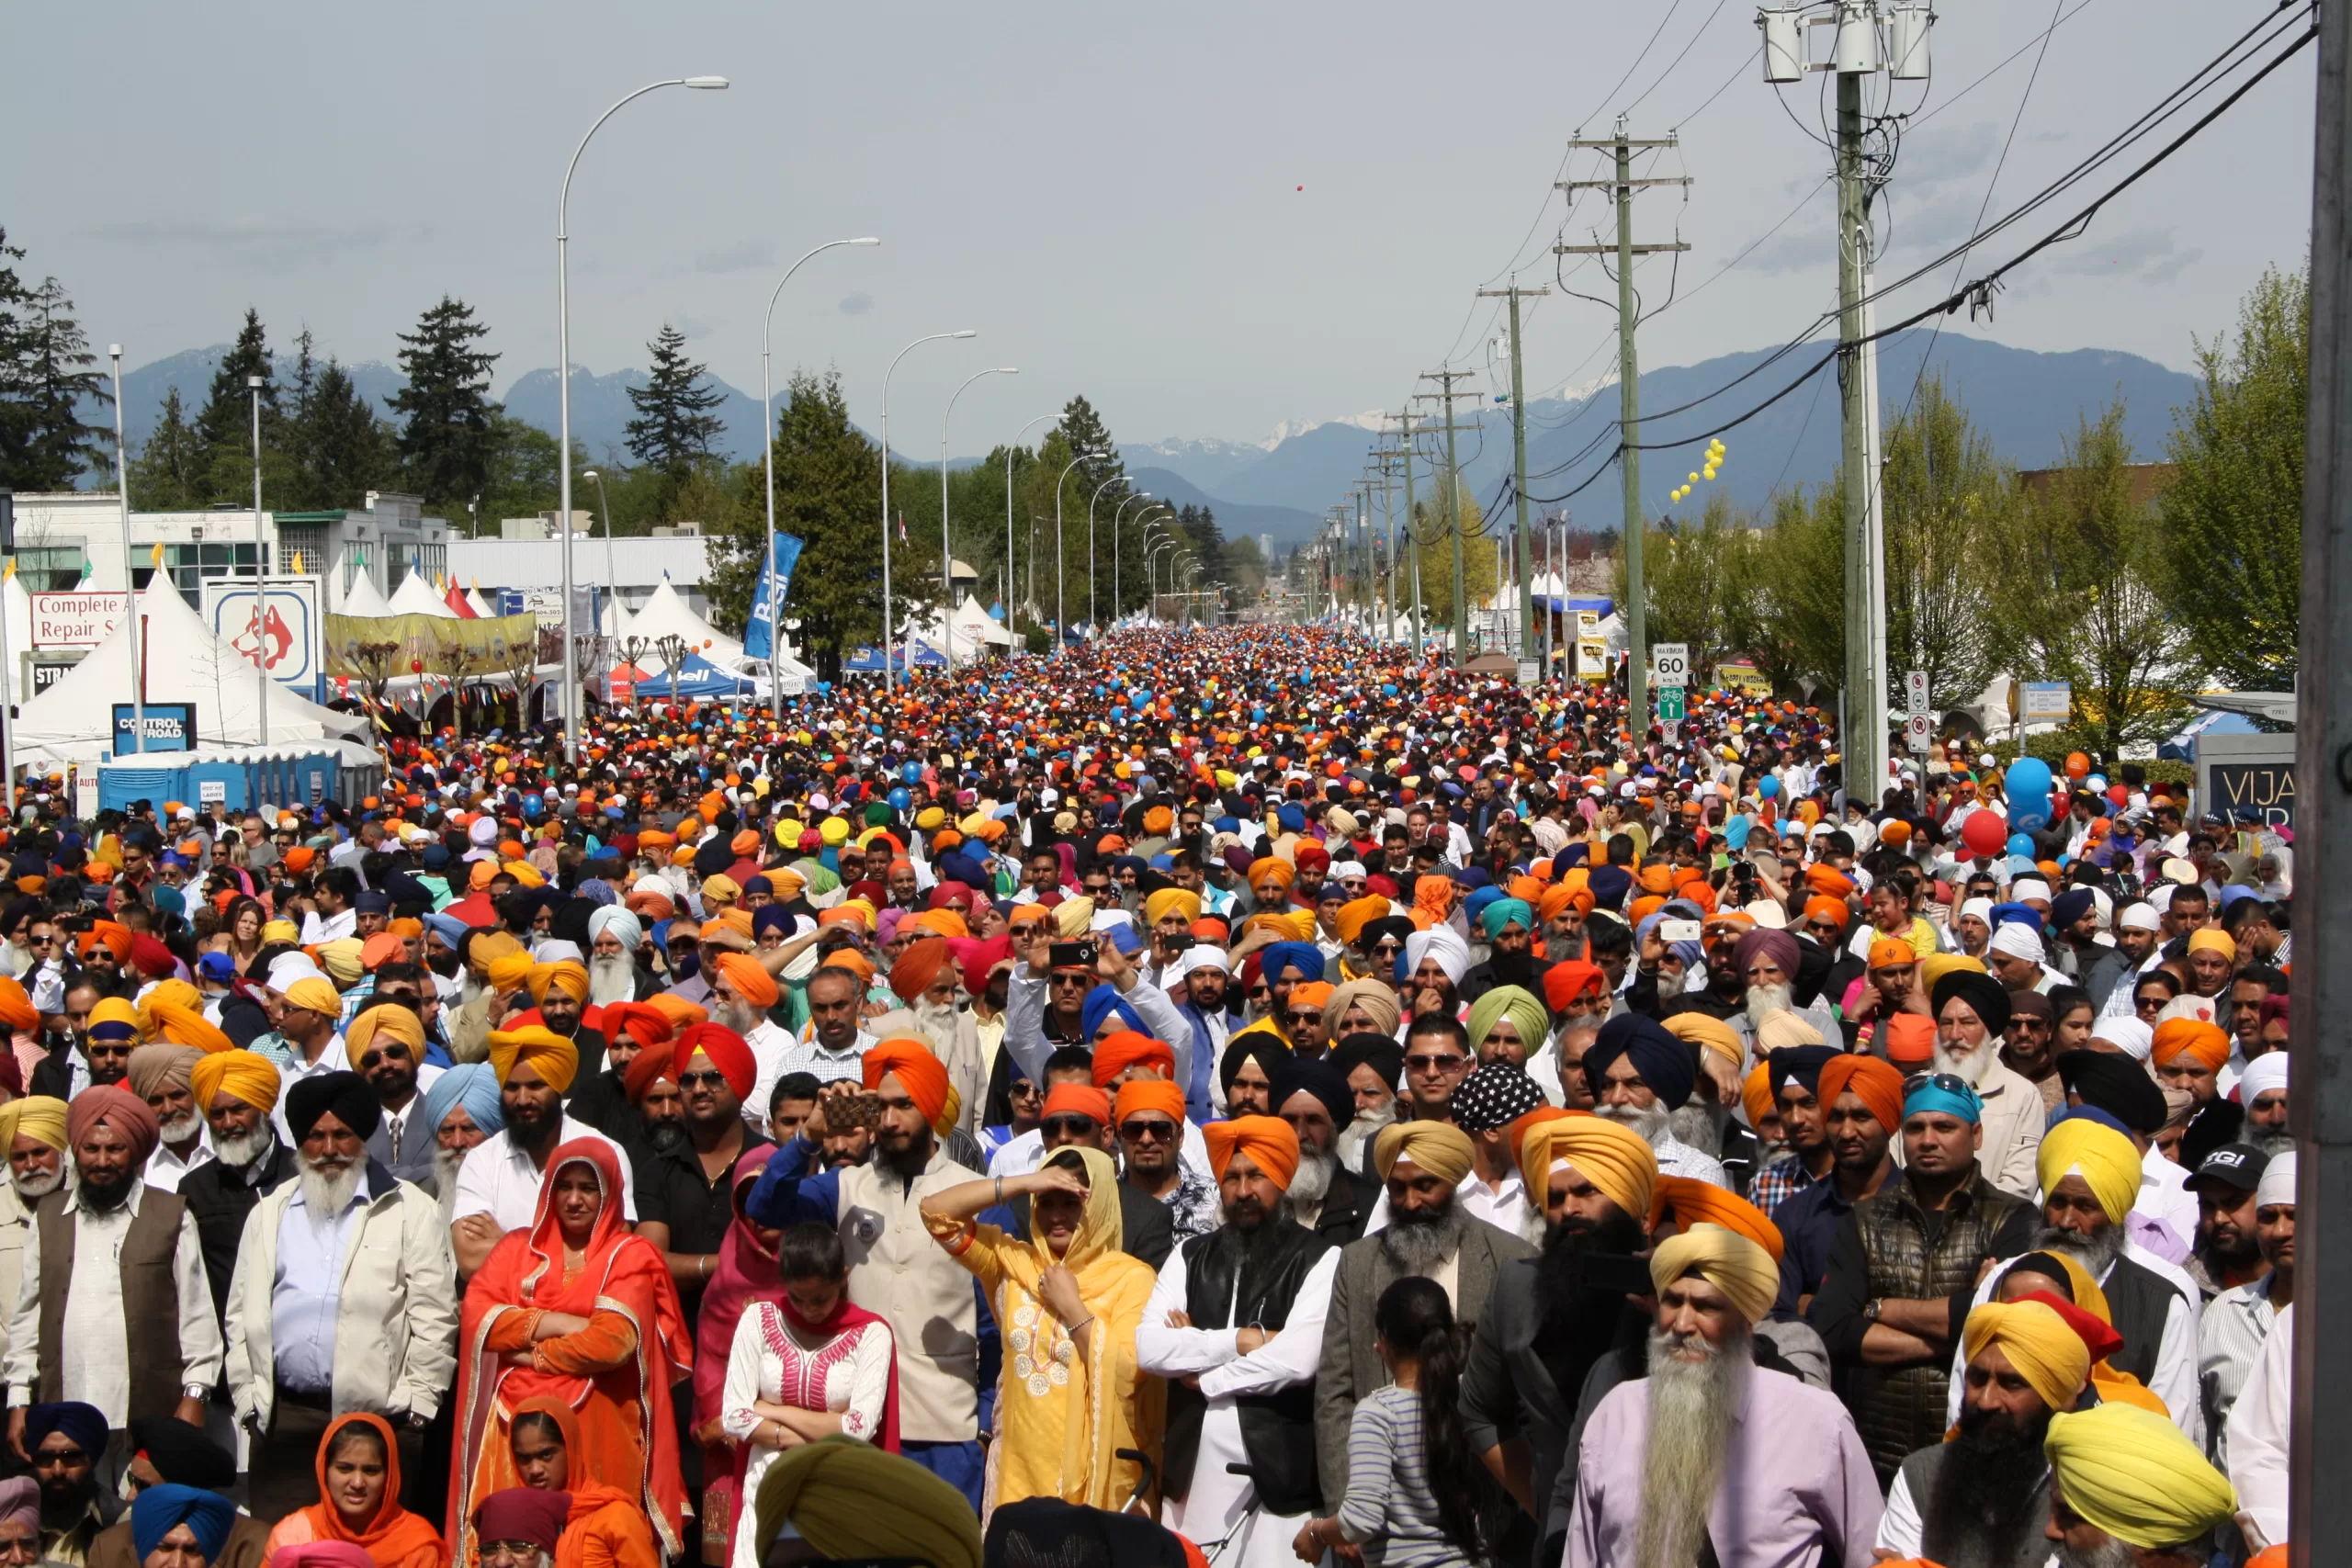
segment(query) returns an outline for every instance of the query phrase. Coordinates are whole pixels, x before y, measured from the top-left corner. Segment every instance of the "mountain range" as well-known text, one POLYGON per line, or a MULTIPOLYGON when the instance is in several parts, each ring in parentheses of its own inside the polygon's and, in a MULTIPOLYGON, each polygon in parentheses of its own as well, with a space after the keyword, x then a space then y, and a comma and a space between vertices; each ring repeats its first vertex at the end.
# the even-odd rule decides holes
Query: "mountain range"
MULTIPOLYGON (((1839 406, 1836 367, 1826 345, 1813 343, 1792 353, 1757 349, 1641 374, 1642 440, 1665 446, 1641 453, 1644 510, 1656 516, 1668 507, 1668 493, 1701 464, 1705 441, 1719 431, 1727 451, 1716 482, 1737 505, 1761 508, 1785 488, 1826 482, 1839 464, 1839 406)), ((1891 423, 1907 405, 1923 367, 1939 376, 2005 460, 2029 469, 2060 462, 2065 439, 2119 398, 2125 405, 2124 429, 2141 461, 2161 458, 2176 411, 2193 400, 2197 379, 2135 355, 2095 349, 2042 354, 1959 333, 1907 331, 1880 344, 1879 375, 1883 417, 1891 423)), ((1208 506, 1227 536, 1269 535, 1279 550, 1309 539, 1325 512, 1360 481, 1382 422, 1376 413, 1283 424, 1263 442, 1176 438, 1119 446, 1135 485, 1174 505, 1208 506)), ((1620 394, 1613 381, 1569 395, 1529 400, 1528 490, 1539 515, 1560 515, 1584 529, 1614 530, 1623 522, 1622 479, 1612 462, 1620 394)), ((227 345, 180 353, 124 374, 125 424, 134 447, 151 433, 165 390, 176 387, 192 417, 227 345)), ((1465 484, 1490 511, 1506 494, 1511 452, 1510 409, 1493 401, 1461 406, 1455 440, 1465 484)), ((632 409, 626 391, 648 378, 634 367, 601 375, 576 369, 572 383, 572 432, 594 461, 621 451, 632 409)), ((739 460, 758 454, 763 418, 757 400, 713 378, 721 395, 722 454, 739 460)), ((546 367, 522 373, 503 392, 508 412, 552 433, 558 423, 556 373, 546 367)), ((384 412, 401 383, 396 367, 365 360, 345 367, 359 391, 384 412)), ((1415 456, 1417 493, 1427 497, 1442 436, 1424 435, 1415 456)))

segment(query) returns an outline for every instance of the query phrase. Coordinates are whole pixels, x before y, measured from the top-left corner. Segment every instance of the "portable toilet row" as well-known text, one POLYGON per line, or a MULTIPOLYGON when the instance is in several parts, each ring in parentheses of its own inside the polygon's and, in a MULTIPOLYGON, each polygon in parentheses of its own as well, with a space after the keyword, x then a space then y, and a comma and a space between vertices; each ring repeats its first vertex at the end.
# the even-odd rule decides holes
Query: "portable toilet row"
POLYGON ((332 800, 349 807, 381 791, 384 771, 379 754, 356 742, 329 742, 284 747, 214 748, 116 758, 99 762, 99 808, 120 810, 141 799, 159 805, 167 800, 198 806, 217 802, 229 811, 243 811, 262 805, 303 808, 332 800))

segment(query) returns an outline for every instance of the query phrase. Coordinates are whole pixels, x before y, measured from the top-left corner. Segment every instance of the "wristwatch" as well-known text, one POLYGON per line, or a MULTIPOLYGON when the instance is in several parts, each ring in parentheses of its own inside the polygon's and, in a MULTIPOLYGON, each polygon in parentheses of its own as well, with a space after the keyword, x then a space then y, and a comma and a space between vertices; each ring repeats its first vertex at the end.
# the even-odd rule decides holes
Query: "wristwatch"
POLYGON ((1883 1303, 1878 1298, 1871 1298, 1864 1305, 1861 1315, 1866 1325, 1874 1325, 1880 1321, 1883 1303))

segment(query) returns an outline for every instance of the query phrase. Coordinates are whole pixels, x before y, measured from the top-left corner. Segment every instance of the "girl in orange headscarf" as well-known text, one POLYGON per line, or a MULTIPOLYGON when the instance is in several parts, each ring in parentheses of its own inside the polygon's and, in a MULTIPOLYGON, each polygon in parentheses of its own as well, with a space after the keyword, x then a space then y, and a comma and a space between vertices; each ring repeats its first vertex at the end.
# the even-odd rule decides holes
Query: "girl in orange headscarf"
POLYGON ((360 1547, 377 1568, 436 1568, 446 1560, 441 1537, 425 1520, 403 1508, 399 1500, 401 1480, 396 1438, 390 1425, 379 1416, 354 1412, 329 1424, 314 1458, 321 1501, 286 1516, 270 1533, 266 1548, 274 1556, 280 1548, 320 1542, 340 1542, 360 1547))
MULTIPOLYGON (((610 1483, 594 1462, 579 1415, 561 1398, 540 1395, 523 1400, 514 1409, 513 1427, 502 1446, 515 1477, 509 1484, 570 1495, 570 1510, 555 1552, 554 1568, 662 1568, 645 1509, 636 1495, 610 1483)), ((458 1568, 472 1568, 460 1554, 458 1568)))
POLYGON ((577 1415, 578 1440, 571 1446, 575 1472, 622 1487, 651 1522, 665 1556, 681 1555, 684 1494, 670 1389, 692 1371, 692 1348, 676 1290, 660 1251, 625 1228, 620 1211, 622 1182, 617 1156, 607 1143, 582 1139, 561 1144, 548 1159, 533 1224, 503 1237, 468 1286, 462 1315, 457 1436, 448 1517, 454 1559, 469 1561, 473 1505, 492 1492, 520 1484, 509 1446, 509 1427, 525 1401, 546 1395, 577 1415))

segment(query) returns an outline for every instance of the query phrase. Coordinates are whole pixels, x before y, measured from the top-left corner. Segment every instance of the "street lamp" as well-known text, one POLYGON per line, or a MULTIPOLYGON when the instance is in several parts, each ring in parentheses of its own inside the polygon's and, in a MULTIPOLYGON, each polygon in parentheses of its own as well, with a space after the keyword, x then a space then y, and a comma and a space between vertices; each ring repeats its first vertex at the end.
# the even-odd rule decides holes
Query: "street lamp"
MULTIPOLYGON (((1006 568, 1005 598, 1006 628, 1009 633, 1016 628, 1016 602, 1012 580, 1013 548, 1013 515, 1012 485, 1013 472, 1021 451, 1020 441, 1029 428, 1057 416, 1050 412, 1035 417, 1021 427, 1008 451, 1006 477, 1006 568)), ((1034 528, 1030 579, 1030 590, 1034 594, 1034 528)))
POLYGON ((780 713, 780 668, 782 654, 780 607, 775 602, 773 564, 775 529, 773 455, 774 432, 772 409, 771 345, 773 313, 783 288, 802 264, 829 249, 843 246, 876 246, 881 243, 877 236, 828 242, 808 251, 790 266, 771 293, 763 321, 763 461, 765 494, 767 543, 761 565, 761 591, 766 598, 770 633, 770 713, 780 713))
POLYGON ((951 397, 943 416, 940 469, 942 495, 942 514, 943 584, 945 593, 945 607, 943 617, 944 653, 948 673, 952 676, 955 667, 954 657, 952 552, 950 542, 947 458, 949 417, 962 392, 977 380, 992 374, 1018 375, 1018 367, 986 368, 967 378, 951 397))
POLYGON ((269 684, 266 652, 266 592, 267 563, 262 509, 262 477, 259 402, 265 378, 257 374, 245 378, 251 402, 253 457, 254 535, 256 549, 256 570, 253 625, 257 677, 258 717, 258 743, 266 747, 268 739, 267 695, 269 684))
POLYGON ((1125 475, 1115 474, 1102 480, 1090 499, 1088 523, 1089 563, 1089 587, 1088 603, 1090 626, 1100 628, 1096 606, 1094 575, 1096 559, 1094 528, 1094 508, 1102 491, 1113 484, 1124 482, 1125 475))
POLYGON ((596 130, 619 109, 639 97, 665 87, 680 86, 701 90, 725 90, 729 85, 725 77, 707 75, 653 82, 618 99, 591 124, 567 165, 560 194, 558 235, 559 374, 560 405, 560 517, 563 532, 560 554, 563 603, 563 674, 564 744, 567 761, 576 766, 579 760, 580 701, 572 649, 571 451, 570 442, 568 292, 568 199, 570 184, 581 157, 596 130))
MULTIPOLYGON (((143 752, 143 666, 137 596, 131 578, 132 546, 130 514, 128 501, 126 445, 123 438, 123 401, 121 394, 121 345, 115 344, 108 348, 113 383, 117 441, 116 453, 119 505, 125 557, 125 583, 131 670, 131 697, 133 712, 131 751, 143 752)), ((4 766, 9 776, 6 783, 12 822, 15 811, 13 740, 15 725, 13 715, 0 731, 7 749, 4 766)), ((6 686, 0 686, 0 697, 6 697, 6 686)))
POLYGON ((1063 539, 1062 493, 1065 482, 1070 470, 1084 461, 1107 458, 1112 455, 1107 452, 1084 453, 1077 452, 1057 479, 1056 499, 1057 580, 1057 609, 1055 631, 1055 657, 1059 657, 1066 632, 1066 609, 1065 605, 1066 570, 1063 539))
POLYGON ((599 494, 599 512, 602 517, 606 546, 608 581, 607 585, 608 607, 612 611, 613 631, 611 635, 616 637, 620 632, 617 575, 613 540, 611 508, 599 469, 583 469, 581 477, 595 484, 599 494))
MULTIPOLYGON (((1113 526, 1114 570, 1112 606, 1112 619, 1115 624, 1121 612, 1120 576, 1119 570, 1120 550, 1120 528, 1125 508, 1136 501, 1152 499, 1150 492, 1136 491, 1124 498, 1114 509, 1113 526)), ((1147 507, 1144 512, 1137 514, 1140 519, 1153 509, 1147 507)))
POLYGON ((1147 551, 1145 558, 1148 597, 1150 602, 1150 611, 1156 614, 1157 585, 1156 573, 1156 556, 1163 549, 1173 550, 1176 542, 1172 536, 1161 538, 1150 545, 1147 551))
POLYGON ((923 343, 950 339, 967 339, 977 336, 976 330, 967 329, 928 335, 910 343, 892 360, 882 384, 881 418, 881 479, 884 584, 882 655, 887 693, 894 688, 891 667, 892 610, 889 501, 889 448, 888 430, 888 391, 890 377, 906 355, 923 343))

